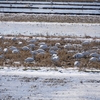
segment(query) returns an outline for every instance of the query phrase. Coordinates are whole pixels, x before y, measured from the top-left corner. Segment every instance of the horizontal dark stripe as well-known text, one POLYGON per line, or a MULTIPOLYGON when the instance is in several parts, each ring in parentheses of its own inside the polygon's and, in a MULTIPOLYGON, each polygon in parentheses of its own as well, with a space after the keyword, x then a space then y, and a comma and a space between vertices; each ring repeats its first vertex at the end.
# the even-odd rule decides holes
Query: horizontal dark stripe
POLYGON ((100 10, 100 8, 89 8, 79 7, 81 8, 75 7, 76 8, 72 7, 74 8, 70 7, 66 8, 68 7, 64 8, 64 7, 59 8, 61 7, 41 7, 43 8, 37 7, 10 7, 4 6, 0 6, 1 9, 6 8, 8 8, 13 9, 11 8, 15 9, 13 8, 24 9, 62 9, 67 10, 67 9, 71 10, 69 9, 82 10, 100 10))
POLYGON ((74 15, 100 15, 100 13, 94 14, 96 13, 65 13, 53 12, 55 13, 49 12, 12 12, 14 11, 10 12, 4 11, 5 12, 0 11, 0 13, 19 13, 32 14, 56 14, 67 15, 65 14, 74 15))
POLYGON ((24 3, 26 2, 11 2, 7 1, 9 2, 0 2, 0 4, 17 4, 21 5, 26 4, 39 5, 73 5, 80 6, 78 5, 85 6, 100 6, 100 2, 96 3, 97 4, 92 3, 88 3, 84 4, 85 3, 79 3, 75 2, 75 3, 70 2, 66 3, 68 2, 64 3, 59 3, 59 4, 55 2, 41 2, 43 3, 39 2, 41 3, 37 2, 32 2, 26 3, 28 2, 24 3))

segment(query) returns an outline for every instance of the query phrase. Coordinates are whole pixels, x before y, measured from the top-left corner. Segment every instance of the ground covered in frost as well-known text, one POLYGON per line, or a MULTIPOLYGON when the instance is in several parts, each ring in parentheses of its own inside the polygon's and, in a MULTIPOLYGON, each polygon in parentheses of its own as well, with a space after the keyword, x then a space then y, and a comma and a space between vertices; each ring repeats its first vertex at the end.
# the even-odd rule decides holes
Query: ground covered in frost
POLYGON ((9 68, 5 67, 0 70, 0 99, 3 100, 41 100, 63 100, 74 100, 100 100, 100 77, 100 73, 94 73, 90 72, 88 73, 84 72, 80 72, 76 69, 70 69, 72 68, 67 69, 55 68, 36 68, 32 69, 28 68, 9 68))
MULTIPOLYGON (((84 63, 85 68, 88 61, 90 60, 89 64, 93 65, 97 68, 99 68, 100 62, 99 55, 100 57, 100 45, 99 47, 100 41, 100 29, 100 24, 86 24, 79 23, 81 24, 71 23, 39 23, 35 22, 33 23, 27 22, 20 23, 22 22, 0 22, 0 27, 1 39, 0 37, 1 44, 0 59, 2 59, 1 63, 0 64, 3 65, 0 69, 0 100, 67 100, 100 100, 100 75, 99 70, 95 71, 87 70, 84 72, 81 70, 74 67, 74 61, 78 60, 80 61, 81 60, 76 57, 78 56, 73 56, 75 53, 70 56, 68 55, 67 58, 71 57, 72 64, 68 63, 72 67, 70 68, 61 68, 61 65, 58 69, 57 66, 48 68, 49 67, 31 67, 33 66, 27 67, 27 63, 25 61, 26 67, 19 66, 17 67, 13 66, 14 60, 15 58, 16 63, 14 64, 20 64, 16 62, 20 61, 16 58, 17 52, 18 54, 17 49, 21 52, 22 47, 25 46, 29 46, 30 43, 29 40, 34 40, 34 36, 38 36, 36 44, 36 48, 32 50, 36 50, 41 47, 39 47, 39 43, 46 44, 50 47, 46 50, 47 54, 49 49, 52 46, 58 45, 60 43, 60 48, 59 46, 57 47, 62 49, 63 48, 66 52, 64 53, 69 54, 69 49, 71 53, 76 49, 75 48, 73 50, 73 43, 75 47, 77 43, 77 49, 76 47, 77 52, 82 54, 87 52, 89 50, 89 56, 83 56, 81 57, 82 61, 87 61, 84 63), (14 52, 10 51, 9 51, 12 47, 17 48, 14 52), (91 56, 95 56, 95 60, 91 60, 91 56), (68 37, 68 36, 69 35, 73 35, 73 38, 68 37), (23 35, 27 34, 29 37, 22 36, 23 35), (74 36, 80 36, 81 38, 77 38, 74 36), (22 38, 17 37, 17 35, 21 36, 22 37, 22 38), (66 34, 66 38, 59 36, 65 36, 66 34), (90 53, 94 53, 96 55, 92 55, 90 53), (82 37, 81 36, 85 36, 85 39, 83 38, 82 37), (47 38, 43 37, 43 35, 47 37, 47 38), (11 60, 11 66, 9 63, 11 60), (13 34, 9 36, 8 34, 13 34), (7 67, 4 67, 5 64, 7 67), (58 36, 57 38, 54 36, 58 36), (75 43, 76 38, 77 40, 75 43), (3 62, 8 61, 5 63, 3 62), (6 65, 7 63, 9 66, 6 65)), ((26 56, 25 56, 24 52, 22 57, 24 62, 24 60, 23 56, 26 58, 29 56, 30 50, 30 48, 26 56)), ((59 54, 58 50, 56 54, 59 54)), ((35 60, 37 60, 38 61, 35 56, 35 60)), ((66 57, 65 56, 64 61, 66 61, 65 59, 66 57)), ((19 56, 21 56, 19 52, 19 56)), ((61 60, 61 56, 59 56, 60 58, 61 60)), ((50 57, 48 58, 51 58, 51 54, 50 57)), ((61 52, 60 55, 62 55, 61 52)))
POLYGON ((50 22, 6 22, 2 21, 1 23, 0 21, 0 33, 3 35, 11 34, 14 35, 22 34, 23 35, 43 35, 48 36, 46 35, 52 36, 50 35, 57 36, 69 36, 67 35, 74 36, 85 36, 85 35, 94 37, 97 36, 95 37, 100 37, 100 23, 66 23, 50 22))

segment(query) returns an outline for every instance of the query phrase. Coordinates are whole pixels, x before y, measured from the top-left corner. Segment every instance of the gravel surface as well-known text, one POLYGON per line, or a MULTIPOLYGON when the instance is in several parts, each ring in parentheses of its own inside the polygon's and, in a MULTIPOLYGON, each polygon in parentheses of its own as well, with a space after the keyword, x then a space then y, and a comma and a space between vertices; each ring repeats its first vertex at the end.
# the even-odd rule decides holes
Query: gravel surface
POLYGON ((0 21, 18 21, 23 22, 27 21, 34 22, 61 22, 65 23, 63 22, 74 23, 100 23, 100 16, 99 16, 93 15, 95 16, 91 15, 86 15, 88 16, 82 15, 71 15, 73 16, 69 15, 62 15, 48 14, 13 14, 5 13, 7 14, 3 13, 5 14, 0 14, 0 21))

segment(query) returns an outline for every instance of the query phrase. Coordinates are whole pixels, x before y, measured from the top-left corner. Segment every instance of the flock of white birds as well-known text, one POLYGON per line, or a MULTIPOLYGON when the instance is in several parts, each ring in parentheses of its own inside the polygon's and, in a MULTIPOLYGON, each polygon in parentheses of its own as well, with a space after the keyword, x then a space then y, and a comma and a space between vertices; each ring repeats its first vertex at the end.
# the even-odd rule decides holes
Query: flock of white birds
MULTIPOLYGON (((61 48, 60 49, 61 45, 60 42, 55 43, 55 45, 48 45, 47 43, 43 42, 41 42, 38 44, 38 49, 34 50, 36 49, 32 49, 37 47, 35 44, 38 40, 39 39, 32 39, 34 38, 30 39, 27 40, 26 38, 27 43, 28 41, 28 45, 25 45, 19 48, 16 47, 12 45, 8 47, 4 48, 1 47, 0 49, 1 55, 0 54, 0 59, 5 59, 5 54, 10 53, 7 51, 11 51, 13 53, 11 54, 16 54, 20 53, 20 50, 27 51, 29 51, 31 55, 32 56, 30 56, 26 58, 25 58, 24 62, 29 63, 31 63, 35 61, 35 55, 39 54, 42 55, 46 53, 48 51, 50 53, 51 57, 51 61, 54 63, 59 62, 60 60, 60 56, 58 55, 58 51, 62 49, 62 48, 64 49, 69 51, 67 52, 74 52, 74 55, 72 56, 75 60, 75 62, 73 62, 73 64, 75 67, 79 67, 81 63, 80 60, 80 59, 85 57, 89 57, 89 63, 94 62, 100 62, 100 56, 99 51, 100 53, 100 49, 99 47, 95 47, 95 49, 91 50, 82 50, 81 52, 77 50, 78 51, 71 50, 72 47, 77 48, 75 47, 80 47, 80 48, 84 45, 88 46, 91 42, 89 41, 84 40, 86 41, 84 41, 80 44, 75 44, 67 43, 61 48)), ((18 43, 18 45, 22 45, 24 43, 21 41, 19 41, 18 37, 14 37, 10 40, 12 40, 12 42, 17 41, 18 43)), ((3 42, 5 38, 4 36, 0 36, 0 40, 3 42)), ((5 45, 8 42, 4 42, 5 45)))

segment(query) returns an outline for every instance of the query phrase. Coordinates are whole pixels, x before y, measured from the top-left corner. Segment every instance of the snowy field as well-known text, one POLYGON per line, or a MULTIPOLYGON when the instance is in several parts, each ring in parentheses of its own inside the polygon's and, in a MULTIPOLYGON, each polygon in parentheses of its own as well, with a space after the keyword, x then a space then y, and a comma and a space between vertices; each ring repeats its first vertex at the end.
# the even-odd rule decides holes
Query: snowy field
POLYGON ((89 2, 90 3, 82 2, 34 2, 20 1, 22 2, 18 1, 14 2, 15 1, 4 1, 6 2, 1 1, 0 4, 0 12, 3 13, 27 13, 31 14, 29 13, 34 14, 65 14, 80 15, 100 15, 99 7, 100 3, 98 2, 93 3, 89 2))
POLYGON ((100 26, 99 22, 98 24, 94 23, 96 24, 88 23, 90 24, 86 23, 54 23, 38 22, 2 22, 4 21, 0 22, 0 33, 4 35, 9 34, 16 35, 20 34, 27 35, 49 35, 64 36, 70 35, 71 36, 86 36, 84 35, 95 37, 93 36, 100 37, 100 26))
MULTIPOLYGON (((4 67, 0 67, 0 100, 100 100, 100 72, 86 72, 78 71, 77 69, 73 68, 74 69, 69 68, 63 69, 65 68, 46 68, 42 67, 38 68, 18 68, 8 67, 10 68, 4 67)), ((48 35, 65 36, 69 35, 74 36, 83 36, 87 35, 94 37, 94 36, 99 37, 100 37, 100 24, 96 24, 89 23, 91 24, 83 23, 49 23, 41 22, 43 23, 37 22, 0 22, 0 31, 1 35, 5 35, 9 34, 16 35, 20 34, 27 35, 48 35)))
POLYGON ((78 72, 78 70, 76 69, 63 69, 59 68, 53 69, 55 68, 48 68, 30 69, 26 70, 22 68, 19 69, 15 68, 8 68, 4 67, 6 68, 0 70, 0 100, 100 100, 100 73, 95 73, 89 72, 91 73, 82 72, 78 72))

